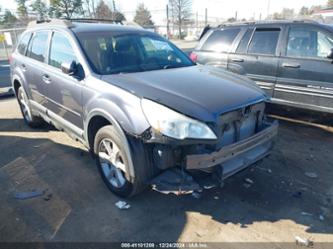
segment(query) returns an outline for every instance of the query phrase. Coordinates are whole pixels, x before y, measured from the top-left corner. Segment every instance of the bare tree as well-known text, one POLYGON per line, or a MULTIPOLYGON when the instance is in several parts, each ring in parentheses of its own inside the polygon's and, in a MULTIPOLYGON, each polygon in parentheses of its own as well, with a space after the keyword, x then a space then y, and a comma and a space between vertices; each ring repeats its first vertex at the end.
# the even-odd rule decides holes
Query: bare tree
POLYGON ((154 24, 151 18, 151 14, 149 10, 147 9, 143 3, 139 4, 136 10, 136 13, 134 18, 134 22, 135 22, 142 26, 150 26, 154 25, 154 24))
POLYGON ((299 13, 300 16, 306 16, 310 15, 310 11, 308 7, 303 6, 300 10, 299 13))
POLYGON ((171 7, 171 11, 173 19, 174 25, 175 23, 178 27, 179 35, 179 39, 183 38, 182 37, 182 29, 183 25, 190 17, 191 16, 192 0, 169 0, 169 3, 171 7))
POLYGON ((96 16, 96 5, 95 0, 82 0, 84 1, 85 9, 88 13, 88 16, 91 18, 95 18, 96 16))
POLYGON ((96 18, 101 19, 110 19, 112 16, 112 12, 108 5, 102 0, 101 0, 97 6, 96 9, 96 18))

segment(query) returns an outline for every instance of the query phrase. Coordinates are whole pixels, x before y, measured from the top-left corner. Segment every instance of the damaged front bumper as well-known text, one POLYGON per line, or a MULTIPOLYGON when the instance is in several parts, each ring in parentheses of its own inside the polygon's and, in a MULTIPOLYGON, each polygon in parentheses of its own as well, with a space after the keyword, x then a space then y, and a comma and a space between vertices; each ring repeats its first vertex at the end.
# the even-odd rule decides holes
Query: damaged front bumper
POLYGON ((263 129, 257 133, 252 136, 233 144, 223 147, 219 150, 211 153, 187 155, 186 158, 185 168, 189 170, 198 169, 205 169, 213 167, 217 165, 221 165, 223 174, 221 179, 224 179, 242 170, 261 159, 268 155, 273 145, 274 138, 277 134, 278 130, 278 123, 276 120, 271 123, 266 123, 263 129))
MULTIPOLYGON (((252 136, 235 143, 222 147, 220 150, 208 153, 200 153, 186 154, 181 157, 182 164, 177 165, 180 167, 171 167, 160 174, 156 178, 152 179, 151 184, 154 190, 164 193, 185 194, 216 186, 223 186, 223 180, 236 173, 248 167, 269 154, 273 145, 275 136, 277 135, 278 129, 278 121, 273 121, 271 122, 264 122, 262 129, 252 136), (202 171, 216 173, 215 175, 199 177, 192 177, 192 172, 202 171)), ((167 154, 169 159, 174 158, 173 154, 167 154)), ((161 155, 165 155, 165 151, 161 155)))

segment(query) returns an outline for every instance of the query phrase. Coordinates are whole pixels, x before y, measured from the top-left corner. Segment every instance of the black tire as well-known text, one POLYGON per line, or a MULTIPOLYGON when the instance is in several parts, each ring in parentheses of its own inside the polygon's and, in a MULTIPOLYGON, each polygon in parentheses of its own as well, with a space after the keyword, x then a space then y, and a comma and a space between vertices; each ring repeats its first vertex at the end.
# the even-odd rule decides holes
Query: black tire
POLYGON ((148 182, 152 176, 153 172, 150 168, 151 164, 147 158, 143 143, 141 141, 134 138, 125 138, 129 141, 124 141, 122 137, 112 125, 108 125, 101 128, 97 133, 94 140, 94 153, 96 157, 96 163, 102 178, 107 187, 116 195, 122 197, 130 197, 135 195, 141 192, 148 186, 148 182), (99 154, 102 150, 103 144, 102 146, 103 141, 111 141, 115 143, 120 152, 122 161, 126 166, 127 171, 125 174, 122 170, 123 175, 126 181, 125 184, 120 187, 115 187, 106 176, 102 164, 99 154), (130 157, 133 163, 134 173, 134 177, 131 177, 128 170, 130 157), (130 146, 130 155, 127 154, 124 145, 127 142, 128 142, 130 146))
POLYGON ((32 128, 36 128, 44 126, 45 124, 44 120, 40 117, 34 115, 32 112, 29 104, 27 95, 24 90, 22 86, 20 86, 17 91, 16 97, 24 120, 27 125, 32 128))

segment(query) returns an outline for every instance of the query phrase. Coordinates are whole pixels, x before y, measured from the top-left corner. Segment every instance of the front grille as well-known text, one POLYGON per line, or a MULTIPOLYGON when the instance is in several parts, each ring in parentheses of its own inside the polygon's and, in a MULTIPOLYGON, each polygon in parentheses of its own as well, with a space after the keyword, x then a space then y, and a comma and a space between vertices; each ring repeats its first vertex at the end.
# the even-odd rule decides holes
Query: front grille
POLYGON ((260 131, 264 114, 265 106, 265 102, 261 102, 256 104, 243 107, 234 111, 229 112, 221 115, 219 122, 219 140, 216 146, 218 149, 222 147, 242 140, 251 136, 260 131))

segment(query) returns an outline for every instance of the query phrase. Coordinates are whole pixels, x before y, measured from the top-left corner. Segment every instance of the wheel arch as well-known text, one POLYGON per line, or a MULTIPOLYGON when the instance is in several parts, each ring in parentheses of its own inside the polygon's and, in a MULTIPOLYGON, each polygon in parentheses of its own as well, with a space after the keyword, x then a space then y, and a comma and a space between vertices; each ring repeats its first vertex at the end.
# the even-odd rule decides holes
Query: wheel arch
MULTIPOLYGON (((86 139, 86 142, 90 150, 94 153, 94 145, 93 147, 95 136, 99 129, 107 125, 112 125, 117 131, 122 139, 123 144, 125 149, 125 152, 129 155, 131 155, 131 150, 130 145, 124 130, 123 129, 117 120, 111 115, 105 111, 100 109, 93 109, 89 114, 86 119, 86 121, 84 125, 85 127, 85 133, 84 135, 86 139)), ((128 164, 129 173, 131 177, 135 177, 134 168, 132 158, 133 157, 129 156, 128 160, 129 166, 128 164)))

